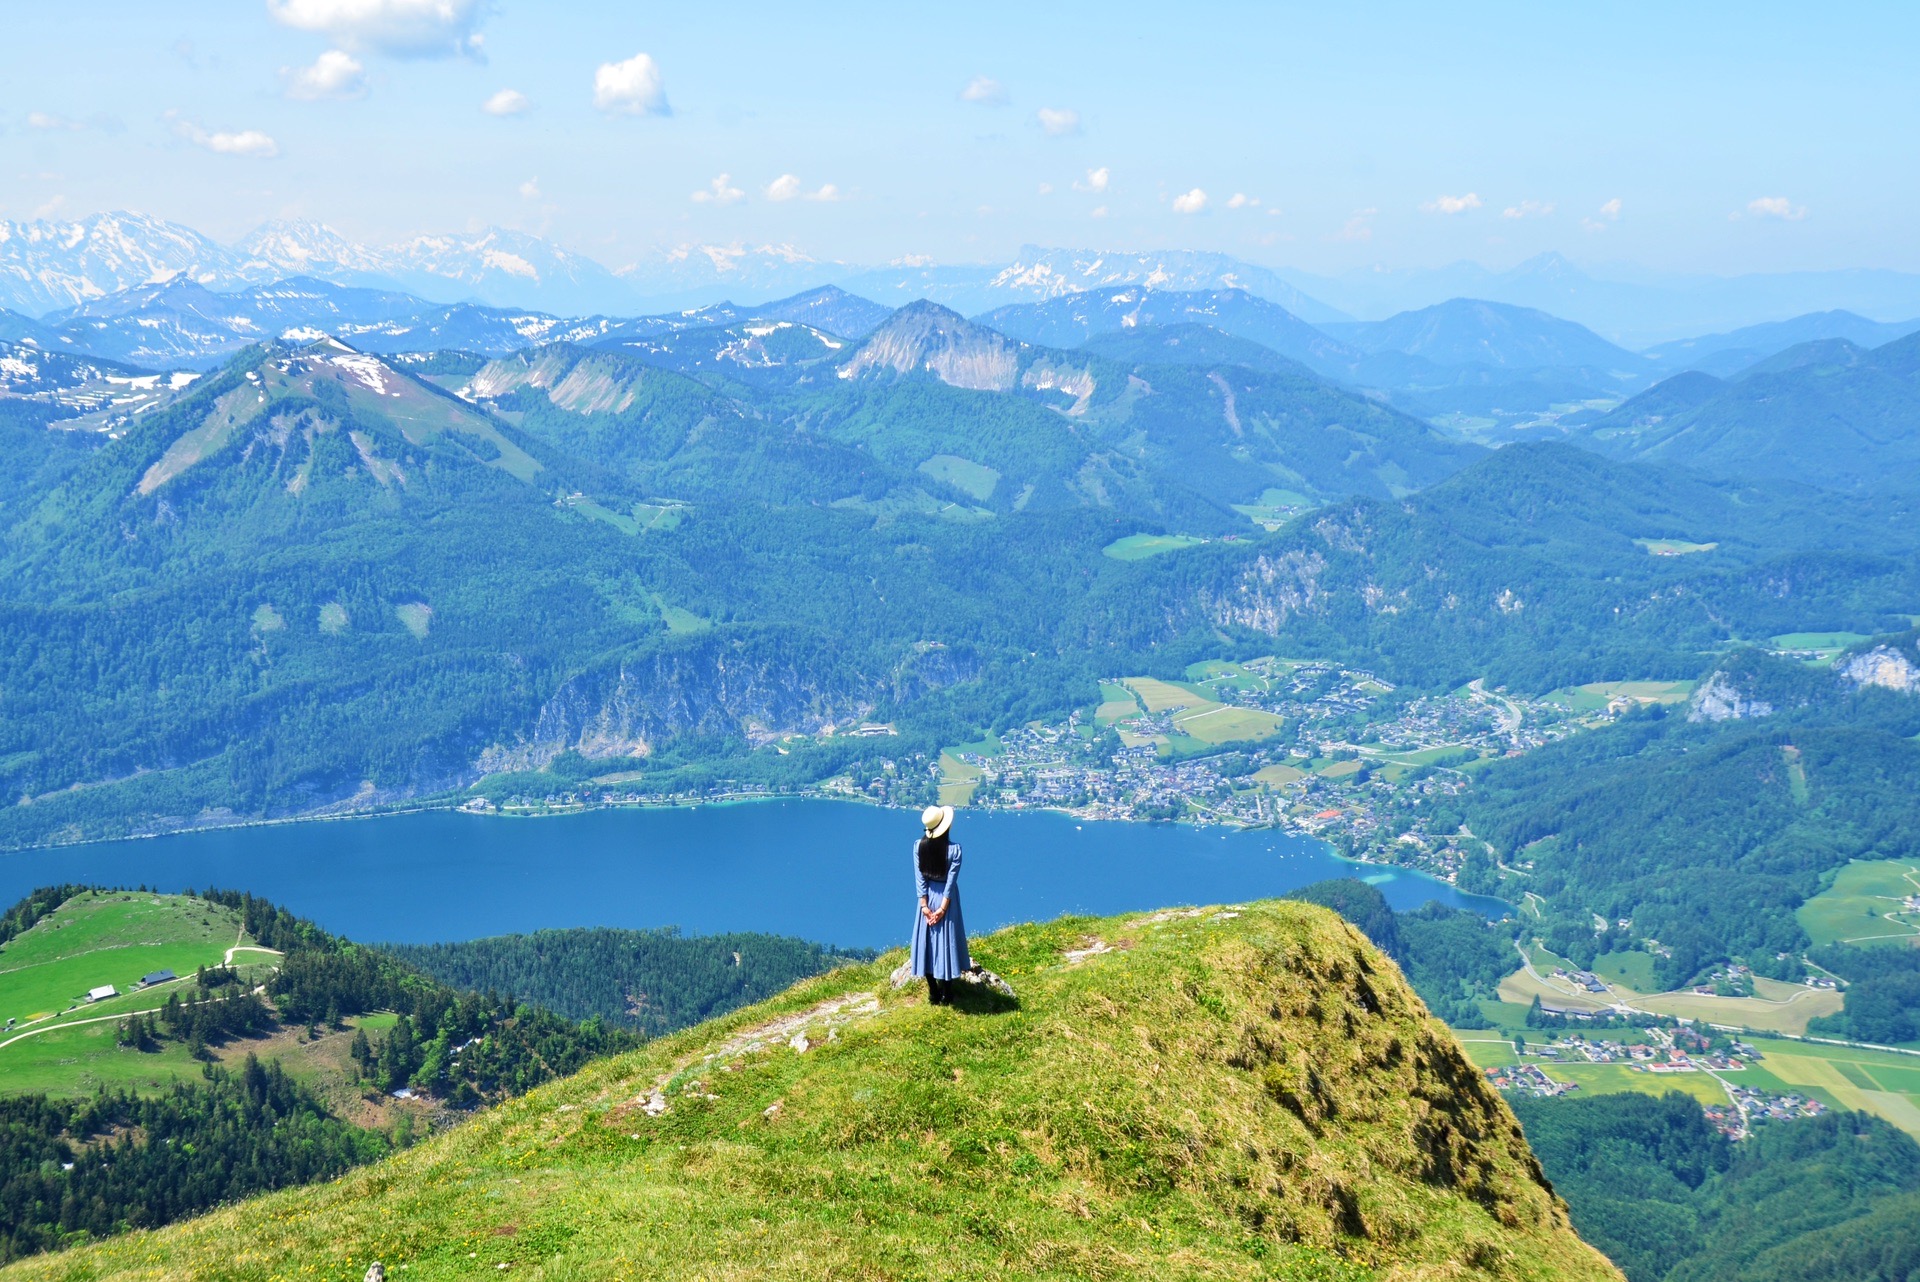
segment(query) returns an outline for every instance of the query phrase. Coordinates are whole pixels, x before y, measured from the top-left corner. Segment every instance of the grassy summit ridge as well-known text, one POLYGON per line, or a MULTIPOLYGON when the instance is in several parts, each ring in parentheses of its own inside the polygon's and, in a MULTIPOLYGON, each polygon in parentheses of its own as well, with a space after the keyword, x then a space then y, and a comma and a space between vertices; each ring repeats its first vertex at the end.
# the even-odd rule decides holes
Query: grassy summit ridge
POLYGON ((1611 1266, 1576 1238, 1510 1113, 1384 957, 1335 914, 1306 904, 1270 901, 1234 910, 1184 911, 1013 927, 978 941, 976 956, 1020 989, 1018 1006, 976 990, 961 1010, 929 1007, 918 985, 895 991, 886 980, 898 954, 808 980, 774 999, 595 1065, 484 1114, 467 1126, 332 1184, 263 1197, 193 1222, 17 1264, 6 1277, 358 1278, 374 1258, 414 1279, 499 1274, 548 1277, 1617 1278, 1611 1266))

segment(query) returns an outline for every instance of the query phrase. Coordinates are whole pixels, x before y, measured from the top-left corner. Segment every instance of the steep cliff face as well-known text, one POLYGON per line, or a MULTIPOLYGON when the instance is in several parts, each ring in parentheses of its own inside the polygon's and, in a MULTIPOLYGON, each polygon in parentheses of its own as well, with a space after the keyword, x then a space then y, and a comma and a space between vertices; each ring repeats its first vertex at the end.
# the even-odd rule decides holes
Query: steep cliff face
POLYGON ((645 757, 664 739, 680 735, 712 737, 739 736, 760 744, 791 734, 815 735, 866 718, 879 704, 907 702, 978 673, 974 658, 938 646, 913 651, 880 676, 822 663, 818 647, 767 633, 715 632, 688 642, 620 660, 569 678, 543 703, 531 726, 516 741, 489 745, 474 764, 479 772, 539 768, 570 749, 590 758, 645 757))
POLYGON ((899 309, 876 330, 839 372, 842 378, 857 378, 885 374, 901 375, 925 371, 953 386, 971 390, 1008 391, 1014 387, 1020 364, 1021 345, 990 329, 975 324, 936 303, 920 302, 899 309))
POLYGON ((1839 666, 1840 675, 1857 685, 1879 687, 1903 693, 1920 694, 1920 666, 1910 654, 1917 647, 1911 640, 1903 646, 1880 644, 1867 651, 1854 655, 1839 666))
POLYGON ((888 981, 900 953, 801 984, 773 1001, 593 1066, 391 1160, 331 1184, 271 1196, 177 1227, 15 1266, 26 1277, 360 1275, 373 1261, 423 1277, 531 1271, 545 1277, 1359 1279, 1619 1279, 1619 1273, 1576 1237, 1511 1113, 1385 957, 1333 913, 1310 905, 1271 902, 1016 927, 976 941, 976 959, 1012 982, 1017 1000, 965 984, 955 1007, 929 1007, 921 984, 888 981))

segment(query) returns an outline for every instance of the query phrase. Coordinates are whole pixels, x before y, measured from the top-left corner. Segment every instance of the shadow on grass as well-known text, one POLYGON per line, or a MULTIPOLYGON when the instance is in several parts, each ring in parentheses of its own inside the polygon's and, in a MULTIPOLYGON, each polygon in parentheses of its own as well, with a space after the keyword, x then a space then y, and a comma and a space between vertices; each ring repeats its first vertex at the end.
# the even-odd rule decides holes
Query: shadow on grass
POLYGON ((951 1006, 955 1009, 968 1015, 999 1015, 1009 1013, 1019 1009, 1019 1000, 984 985, 961 980, 953 983, 951 1006))

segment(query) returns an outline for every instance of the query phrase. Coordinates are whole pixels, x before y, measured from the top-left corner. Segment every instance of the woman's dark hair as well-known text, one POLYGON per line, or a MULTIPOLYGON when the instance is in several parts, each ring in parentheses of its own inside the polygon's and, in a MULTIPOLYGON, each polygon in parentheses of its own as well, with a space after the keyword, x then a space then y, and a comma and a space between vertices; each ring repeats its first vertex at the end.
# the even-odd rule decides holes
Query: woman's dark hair
POLYGON ((921 874, 929 880, 944 881, 948 873, 950 839, 946 833, 936 837, 932 836, 923 837, 916 845, 916 858, 921 874))

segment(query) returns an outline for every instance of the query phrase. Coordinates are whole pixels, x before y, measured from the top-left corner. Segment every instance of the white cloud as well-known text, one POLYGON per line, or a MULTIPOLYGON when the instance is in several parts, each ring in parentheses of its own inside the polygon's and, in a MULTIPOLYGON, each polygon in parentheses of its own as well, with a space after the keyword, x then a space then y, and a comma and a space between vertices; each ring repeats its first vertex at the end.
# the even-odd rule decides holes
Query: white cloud
POLYGON ((1555 203, 1526 199, 1502 210, 1502 217, 1506 219, 1522 219, 1532 217, 1542 217, 1553 214, 1555 207, 1555 203))
POLYGON ((1041 182, 1038 187, 1038 194, 1044 196, 1052 194, 1054 189, 1051 183, 1041 182))
POLYGON ((1090 210, 1090 216, 1097 219, 1103 219, 1107 217, 1109 213, 1108 206, 1102 205, 1090 210))
POLYGON ((525 93, 509 88, 502 88, 491 95, 482 105, 482 109, 485 113, 498 117, 504 117, 524 114, 531 109, 531 104, 525 93))
POLYGON ((1470 192, 1461 196, 1441 195, 1430 201, 1424 203, 1419 207, 1423 213, 1433 214, 1454 215, 1480 208, 1483 203, 1476 193, 1470 192))
POLYGON ((518 192, 524 199, 537 200, 541 198, 542 194, 539 187, 537 178, 531 178, 519 185, 518 192))
POLYGON ((731 184, 731 175, 722 173, 709 182, 708 188, 691 193, 690 199, 697 203, 713 203, 725 205, 737 202, 744 197, 745 193, 742 189, 731 184))
POLYGON ((641 115, 671 115, 659 67, 651 56, 643 52, 621 62, 602 64, 595 73, 593 103, 596 108, 607 113, 641 115))
POLYGON ((1005 88, 1000 82, 984 75, 979 75, 972 78, 962 90, 960 96, 963 101, 983 106, 1003 106, 1008 103, 1009 97, 1005 88))
POLYGON ((1589 232, 1604 232, 1608 224, 1619 221, 1622 215, 1623 205, 1621 198, 1616 197, 1610 199, 1598 208, 1597 218, 1582 218, 1581 226, 1589 232))
POLYGON ((1355 210, 1335 236, 1338 240, 1362 242, 1371 240, 1373 232, 1370 221, 1378 212, 1376 208, 1369 207, 1355 210))
POLYGON ((767 200, 774 202, 783 202, 797 199, 820 202, 832 202, 841 199, 841 194, 834 184, 828 183, 811 192, 805 190, 800 180, 796 175, 789 173, 780 176, 767 186, 764 193, 767 200))
POLYGON ((476 30, 486 10, 481 0, 267 0, 269 13, 283 25, 326 36, 341 47, 352 50, 371 50, 402 57, 478 56, 483 41, 476 30))
POLYGON ((1108 190, 1110 182, 1110 171, 1106 166, 1087 170, 1084 182, 1077 181, 1072 185, 1076 191, 1095 193, 1103 193, 1108 190))
POLYGON ((28 113, 27 122, 33 129, 53 131, 57 130, 76 131, 84 129, 85 125, 81 122, 69 119, 59 115, 35 110, 28 113))
POLYGON ((1043 130, 1050 136, 1058 137, 1074 135, 1081 132, 1081 120, 1078 112, 1073 109, 1041 107, 1035 115, 1043 130))
POLYGON ((1262 202, 1257 198, 1237 192, 1226 201, 1228 209, 1259 208, 1262 202))
POLYGON ((346 52, 337 49, 324 51, 311 66, 280 69, 287 97, 307 101, 356 98, 364 95, 367 88, 363 64, 346 52))
POLYGON ((1794 206, 1788 198, 1783 196, 1758 197, 1748 203, 1746 210, 1749 215, 1761 218, 1770 218, 1788 221, 1798 221, 1805 218, 1807 211, 1804 206, 1794 206))
POLYGON ((174 117, 174 133, 195 145, 214 153, 254 158, 272 158, 279 154, 278 145, 272 137, 258 130, 226 131, 209 131, 193 121, 174 117))
POLYGON ((1193 214, 1201 212, 1206 207, 1209 198, 1204 190, 1197 187, 1174 198, 1172 205, 1175 212, 1183 214, 1193 214))

